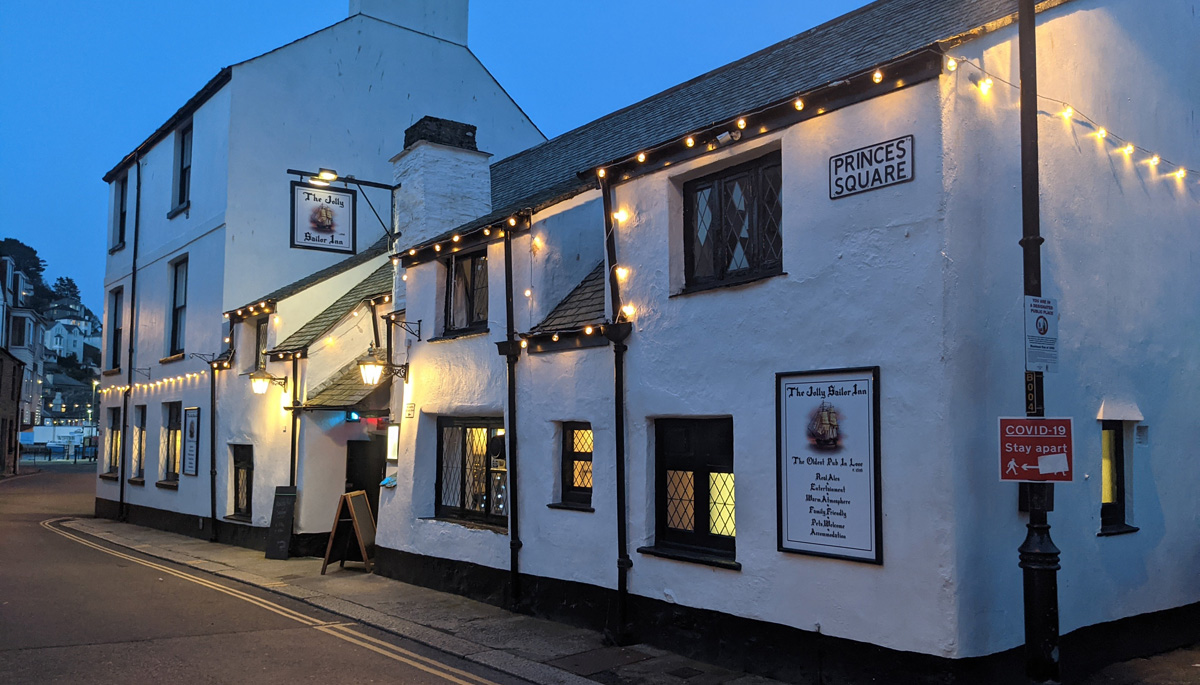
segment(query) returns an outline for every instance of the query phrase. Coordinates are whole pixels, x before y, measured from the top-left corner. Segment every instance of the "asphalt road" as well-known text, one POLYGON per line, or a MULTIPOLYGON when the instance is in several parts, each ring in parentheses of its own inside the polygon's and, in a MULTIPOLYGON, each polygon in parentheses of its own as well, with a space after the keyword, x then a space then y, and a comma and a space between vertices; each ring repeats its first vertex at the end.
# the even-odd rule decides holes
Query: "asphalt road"
POLYGON ((61 517, 92 515, 95 466, 39 465, 43 473, 0 481, 0 679, 3 683, 403 683, 476 685, 522 683, 516 679, 291 600, 193 569, 132 553, 45 522, 61 517))

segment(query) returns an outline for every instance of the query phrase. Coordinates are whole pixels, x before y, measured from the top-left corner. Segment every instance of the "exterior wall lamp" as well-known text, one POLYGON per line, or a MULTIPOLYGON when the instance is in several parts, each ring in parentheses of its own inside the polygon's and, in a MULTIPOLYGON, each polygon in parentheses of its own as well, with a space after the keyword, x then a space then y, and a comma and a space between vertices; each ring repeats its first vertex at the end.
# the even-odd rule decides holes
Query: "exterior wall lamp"
POLYGON ((266 393, 271 384, 279 385, 286 391, 288 383, 287 377, 277 377, 265 371, 260 369, 249 374, 252 390, 257 395, 262 395, 266 393))
POLYGON ((377 386, 384 376, 402 378, 407 384, 409 367, 407 363, 399 365, 392 364, 379 358, 373 346, 371 346, 365 355, 358 359, 358 365, 363 382, 369 386, 377 386))

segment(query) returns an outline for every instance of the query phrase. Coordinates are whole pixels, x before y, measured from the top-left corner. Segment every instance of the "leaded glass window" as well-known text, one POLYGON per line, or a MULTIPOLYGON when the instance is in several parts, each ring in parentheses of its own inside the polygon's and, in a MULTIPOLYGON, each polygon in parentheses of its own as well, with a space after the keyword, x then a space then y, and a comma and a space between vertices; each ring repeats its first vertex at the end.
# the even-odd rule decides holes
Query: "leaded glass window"
POLYGON ((743 282, 782 272, 781 202, 782 166, 780 152, 775 152, 747 163, 684 184, 684 236, 686 285, 691 289, 743 282))
POLYGON ((735 480, 733 472, 733 419, 660 419, 655 422, 656 462, 655 466, 656 524, 656 546, 673 547, 733 557, 735 549, 735 480))
POLYGON ((436 491, 438 516, 467 518, 502 524, 507 523, 507 465, 504 434, 501 420, 497 418, 470 418, 440 417, 438 421, 438 457, 436 491))
POLYGON ((562 502, 587 506, 591 504, 593 480, 592 458, 593 448, 593 433, 589 423, 581 422, 563 422, 562 470, 562 502))
POLYGON ((470 255, 452 255, 447 263, 447 275, 445 329, 447 333, 466 331, 486 328, 488 313, 488 277, 486 252, 477 252, 470 255))
POLYGON ((232 445, 234 484, 234 497, 233 516, 249 519, 252 515, 253 479, 253 445, 232 445))

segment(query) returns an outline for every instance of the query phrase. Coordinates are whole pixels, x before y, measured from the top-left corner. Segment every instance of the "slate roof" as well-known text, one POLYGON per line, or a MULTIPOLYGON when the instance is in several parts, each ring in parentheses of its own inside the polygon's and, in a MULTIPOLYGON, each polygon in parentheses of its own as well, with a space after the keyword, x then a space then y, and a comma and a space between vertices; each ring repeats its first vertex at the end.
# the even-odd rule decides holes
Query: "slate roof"
POLYGON ((294 333, 274 348, 271 352, 299 351, 306 348, 366 299, 391 293, 393 284, 393 271, 390 261, 385 261, 379 268, 324 310, 308 321, 294 333))
POLYGON ((604 286, 604 263, 601 262, 557 305, 544 320, 532 329, 531 333, 577 330, 589 324, 597 324, 606 322, 604 286))
MULTIPOLYGON (((315 388, 309 395, 304 405, 305 407, 350 408, 365 400, 374 392, 383 388, 390 388, 391 378, 384 379, 376 386, 366 385, 362 380, 356 358, 339 370, 330 378, 315 388)), ((384 391, 385 397, 391 391, 384 391)), ((368 350, 363 350, 364 355, 368 350)))
MULTIPOLYGON (((1013 16, 1016 0, 879 0, 868 5, 497 162, 491 166, 492 204, 498 211, 420 244, 443 241, 452 234, 471 231, 527 208, 540 209, 598 185, 593 177, 580 178, 579 174, 674 139, 870 69, 898 57, 957 38, 1013 16)), ((1071 0, 1052 0, 1042 6, 1041 11, 1071 0)))

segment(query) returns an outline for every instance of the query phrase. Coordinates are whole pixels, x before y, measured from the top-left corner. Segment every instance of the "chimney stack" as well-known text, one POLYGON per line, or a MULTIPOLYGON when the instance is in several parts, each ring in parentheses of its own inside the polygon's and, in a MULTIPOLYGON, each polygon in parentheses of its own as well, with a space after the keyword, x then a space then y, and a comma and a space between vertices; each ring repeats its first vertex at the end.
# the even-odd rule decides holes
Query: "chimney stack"
POLYGON ((349 0, 349 9, 348 16, 362 14, 439 38, 457 44, 466 46, 468 33, 468 0, 349 0))
POLYGON ((402 185, 396 193, 397 224, 402 236, 400 245, 416 244, 491 212, 490 175, 490 154, 478 151, 475 141, 476 127, 468 124, 426 116, 405 131, 405 149, 393 158, 394 180, 402 185))

